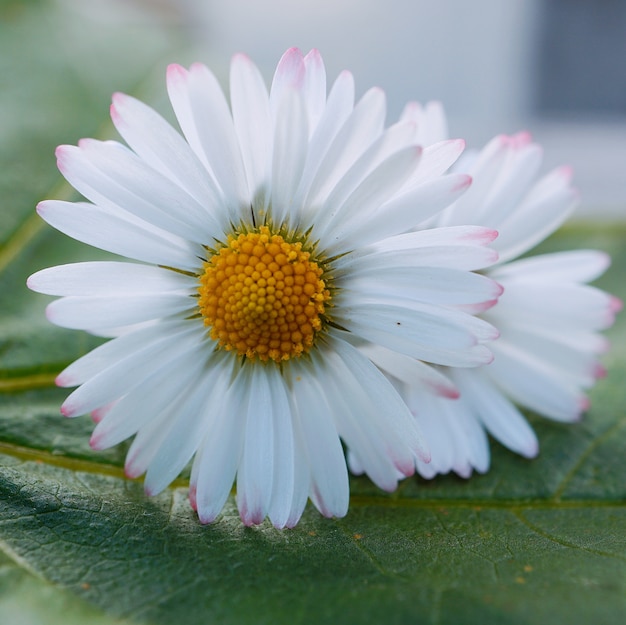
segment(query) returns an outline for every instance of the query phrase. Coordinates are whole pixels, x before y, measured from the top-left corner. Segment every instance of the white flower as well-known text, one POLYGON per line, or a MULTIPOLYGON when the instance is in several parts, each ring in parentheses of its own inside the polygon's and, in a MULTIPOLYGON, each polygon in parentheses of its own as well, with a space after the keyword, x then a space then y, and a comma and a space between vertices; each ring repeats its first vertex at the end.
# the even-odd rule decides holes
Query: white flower
POLYGON ((112 121, 131 149, 115 141, 86 140, 57 150, 62 175, 91 203, 47 200, 37 207, 43 219, 69 236, 139 262, 89 262, 46 269, 28 279, 31 289, 61 297, 46 309, 52 323, 115 338, 71 364, 57 377, 60 386, 78 386, 61 407, 67 417, 91 413, 97 422, 90 444, 101 450, 134 435, 125 466, 128 477, 145 474, 145 490, 152 495, 166 487, 193 457, 190 498, 203 523, 216 519, 236 479, 238 508, 245 524, 261 523, 267 515, 276 527, 295 526, 309 497, 325 516, 343 516, 348 508, 348 476, 341 440, 357 454, 364 470, 383 489, 394 490, 399 476, 413 474, 417 458, 429 460, 416 422, 392 384, 354 345, 367 341, 404 363, 411 376, 443 392, 455 392, 447 379, 422 362, 470 368, 493 358, 486 345, 497 333, 490 324, 466 312, 494 300, 502 289, 493 281, 472 271, 489 266, 498 255, 486 246, 496 235, 491 229, 464 226, 404 234, 415 221, 425 220, 462 195, 471 181, 465 174, 443 174, 463 151, 462 141, 444 141, 423 150, 416 146, 416 124, 408 119, 385 129, 385 97, 379 89, 369 90, 355 106, 352 75, 342 72, 327 95, 325 71, 319 54, 289 50, 278 64, 269 95, 257 68, 242 54, 233 59, 230 77, 230 108, 214 76, 204 65, 170 66, 167 76, 170 99, 185 139, 149 107, 126 95, 113 96, 112 121))
MULTIPOLYGON (((500 336, 490 346, 494 354, 493 363, 471 370, 447 367, 438 368, 457 386, 460 396, 453 401, 430 393, 419 384, 396 383, 400 392, 414 413, 431 451, 431 463, 417 462, 417 471, 426 478, 451 471, 468 478, 474 469, 483 473, 489 468, 490 456, 487 432, 508 448, 526 457, 534 457, 538 452, 538 442, 532 429, 516 405, 522 406, 553 420, 575 422, 588 407, 588 400, 584 393, 604 371, 597 356, 609 346, 599 331, 610 326, 621 304, 616 298, 586 284, 601 275, 610 262, 603 252, 586 250, 547 254, 509 262, 538 244, 560 226, 574 208, 578 193, 571 187, 569 167, 561 167, 538 179, 543 153, 526 132, 513 136, 498 136, 473 158, 467 171, 473 178, 473 185, 464 196, 433 218, 429 223, 441 226, 471 223, 496 229, 500 234, 493 246, 500 253, 499 263, 483 272, 498 282, 504 290, 496 305, 479 315, 500 330, 500 336)), ((357 460, 353 468, 361 469, 357 460)))

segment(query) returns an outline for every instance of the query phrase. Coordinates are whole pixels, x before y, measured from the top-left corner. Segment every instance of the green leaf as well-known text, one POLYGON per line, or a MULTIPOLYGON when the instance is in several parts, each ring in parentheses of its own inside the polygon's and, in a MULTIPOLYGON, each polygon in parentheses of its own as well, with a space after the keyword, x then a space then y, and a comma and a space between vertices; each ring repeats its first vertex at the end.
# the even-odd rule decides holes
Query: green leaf
POLYGON ((122 624, 126 621, 113 619, 82 599, 69 592, 61 590, 35 574, 29 573, 24 563, 18 564, 10 557, 0 552, 0 614, 3 623, 10 623, 18 625, 44 625, 50 623, 62 623, 66 625, 110 625, 114 623, 122 624))
MULTIPOLYGON (((267 525, 243 529, 231 498, 217 523, 202 527, 187 503, 187 482, 182 478, 157 498, 145 498, 141 483, 123 478, 124 446, 96 454, 87 444, 93 425, 88 418, 66 420, 58 412, 66 392, 53 387, 54 374, 98 343, 93 337, 53 327, 45 321, 44 308, 49 299, 26 290, 25 277, 44 266, 98 257, 99 253, 57 234, 33 216, 36 201, 68 192, 60 186, 52 155, 56 144, 113 132, 104 125, 111 91, 149 89, 154 64, 161 72, 177 41, 170 31, 112 22, 106 25, 42 1, 27 3, 5 2, 0 9, 0 63, 4 82, 0 91, 0 290, 0 585, 0 623, 39 623, 270 624, 295 623, 569 623, 617 623, 626 619, 626 420, 622 409, 626 402, 626 323, 622 317, 609 333, 614 349, 605 357, 610 375, 592 391, 592 409, 580 425, 561 425, 529 416, 541 440, 541 457, 529 462, 493 444, 492 471, 465 481, 451 476, 429 481, 409 478, 392 495, 382 493, 365 478, 353 478, 350 512, 343 520, 325 520, 309 505, 297 529, 279 532, 267 525)), ((625 298, 626 229, 590 227, 561 231, 543 250, 589 247, 607 250, 614 258, 614 267, 597 285, 625 298)))

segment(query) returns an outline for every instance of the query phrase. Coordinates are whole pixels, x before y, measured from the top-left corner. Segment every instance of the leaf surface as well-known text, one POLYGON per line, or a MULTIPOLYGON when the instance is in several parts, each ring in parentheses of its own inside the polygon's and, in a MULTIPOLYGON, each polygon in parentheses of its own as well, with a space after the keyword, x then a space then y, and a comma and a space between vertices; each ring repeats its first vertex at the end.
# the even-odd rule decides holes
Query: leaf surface
MULTIPOLYGON (((36 201, 65 194, 54 164, 54 146, 88 136, 112 134, 105 124, 111 91, 134 91, 157 60, 176 47, 162 32, 95 23, 91 17, 42 2, 7 3, 0 8, 0 74, 9 78, 0 93, 0 293, 0 622, 30 623, 272 624, 325 623, 569 623, 615 623, 626 618, 626 387, 626 323, 622 315, 609 333, 614 347, 605 360, 610 375, 592 391, 592 408, 581 424, 566 426, 530 417, 542 444, 538 460, 526 461, 493 444, 492 471, 467 481, 450 476, 430 481, 409 478, 391 496, 380 492, 365 478, 352 478, 350 511, 343 520, 325 520, 309 505, 297 529, 279 532, 267 525, 251 529, 241 527, 232 497, 217 523, 202 527, 189 507, 184 476, 157 498, 145 498, 141 483, 123 478, 124 445, 105 452, 93 452, 87 444, 93 425, 88 418, 65 420, 58 411, 67 391, 53 387, 55 373, 99 342, 86 334, 55 328, 45 320, 44 308, 49 299, 26 290, 25 277, 42 267, 103 256, 49 229, 33 214, 36 201)), ((544 246, 542 251, 586 247, 607 250, 615 265, 597 284, 625 299, 626 230, 622 227, 565 229, 544 246)))

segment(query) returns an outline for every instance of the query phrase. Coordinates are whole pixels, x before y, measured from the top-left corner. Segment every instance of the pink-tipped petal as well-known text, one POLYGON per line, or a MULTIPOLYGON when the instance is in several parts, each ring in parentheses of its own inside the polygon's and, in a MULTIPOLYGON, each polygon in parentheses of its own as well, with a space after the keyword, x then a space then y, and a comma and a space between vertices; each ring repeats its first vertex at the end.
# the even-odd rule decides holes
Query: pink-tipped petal
MULTIPOLYGON (((580 398, 580 407, 581 413, 587 412, 590 408, 591 407, 591 403, 590 399, 586 396, 584 396, 580 398)), ((582 414, 580 414, 576 420, 580 420, 582 418, 582 414)))
POLYGON ((191 508, 195 511, 197 511, 197 507, 196 494, 197 494, 196 487, 195 485, 191 484, 189 488, 189 494, 188 492, 189 501, 191 508))
POLYGON ((621 311, 623 307, 623 303, 621 299, 617 297, 611 295, 610 300, 610 309, 613 314, 616 314, 621 311))
POLYGON ((270 97, 273 101, 275 98, 280 99, 284 89, 289 88, 300 89, 304 82, 306 71, 302 53, 299 49, 294 47, 286 51, 281 58, 276 69, 271 88, 270 97))
POLYGON ((592 375, 596 380, 604 378, 607 376, 607 370, 601 363, 597 362, 593 364, 593 371, 592 375))

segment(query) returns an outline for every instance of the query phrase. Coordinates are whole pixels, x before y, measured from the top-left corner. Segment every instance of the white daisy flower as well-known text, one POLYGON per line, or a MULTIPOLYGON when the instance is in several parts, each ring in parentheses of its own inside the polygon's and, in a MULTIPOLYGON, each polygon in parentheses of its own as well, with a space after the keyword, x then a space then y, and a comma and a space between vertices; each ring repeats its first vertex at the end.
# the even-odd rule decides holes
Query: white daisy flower
POLYGON ((62 175, 90 202, 44 201, 37 210, 48 223, 75 239, 139 262, 89 262, 44 269, 28 279, 33 290, 62 297, 49 305, 47 315, 54 324, 114 338, 71 364, 58 377, 59 386, 78 386, 61 407, 67 417, 91 413, 97 422, 90 445, 105 449, 134 435, 124 467, 129 478, 144 474, 147 494, 161 492, 193 458, 189 498, 203 523, 217 518, 236 480, 237 505, 244 524, 260 524, 267 515, 276 527, 295 526, 309 497, 325 516, 345 515, 350 490, 341 439, 359 456, 364 470, 377 485, 390 491, 428 457, 419 429, 406 404, 381 371, 353 345, 367 340, 403 361, 411 375, 439 392, 455 393, 449 380, 422 362, 469 368, 492 360, 486 344, 497 335, 492 325, 466 312, 495 299, 502 290, 493 280, 472 272, 492 264, 498 255, 486 246, 496 236, 492 229, 463 226, 404 234, 415 221, 426 219, 461 196, 471 181, 466 174, 444 174, 463 149, 462 141, 445 141, 425 150, 415 146, 416 126, 410 119, 385 129, 385 96, 379 89, 371 89, 354 105, 353 76, 342 72, 327 95, 325 70, 317 50, 304 56, 293 48, 280 59, 269 94, 256 66, 242 54, 233 59, 230 76, 230 108, 213 74, 204 65, 172 66, 167 71, 168 93, 184 138, 149 107, 126 95, 113 96, 112 121, 131 149, 115 141, 84 140, 56 151, 62 175))
MULTIPOLYGON (((484 473, 489 468, 490 456, 487 433, 513 451, 531 459, 538 454, 538 440, 517 405, 556 421, 575 422, 590 405, 585 393, 604 372, 597 356, 608 348, 608 342, 598 333, 612 324, 621 304, 616 298, 587 284, 602 274, 609 264, 609 257, 600 251, 582 250, 548 254, 512 261, 543 240, 560 226, 574 208, 578 195, 571 185, 571 171, 566 167, 559 168, 538 179, 542 158, 541 148, 525 132, 514 136, 498 136, 473 158, 467 170, 474 180, 472 186, 465 195, 429 221, 429 225, 449 226, 470 222, 495 229, 500 233, 493 246, 499 253, 499 262, 483 273, 498 282, 504 290, 496 305, 479 315, 500 330, 500 337, 490 345, 494 355, 493 363, 471 370, 447 367, 438 368, 457 386, 460 396, 453 401, 431 394, 419 384, 396 381, 396 386, 415 415, 431 451, 431 463, 417 462, 417 471, 426 478, 451 471, 468 478, 474 470, 484 473)), ((414 112, 408 109, 404 116, 418 119, 414 112)), ((421 110, 421 123, 427 126, 429 121, 421 110)), ((432 140, 440 140, 443 135, 435 132, 432 140)), ((446 129, 435 117, 434 126, 446 129)), ((357 470, 362 469, 358 461, 354 465, 357 470)))

